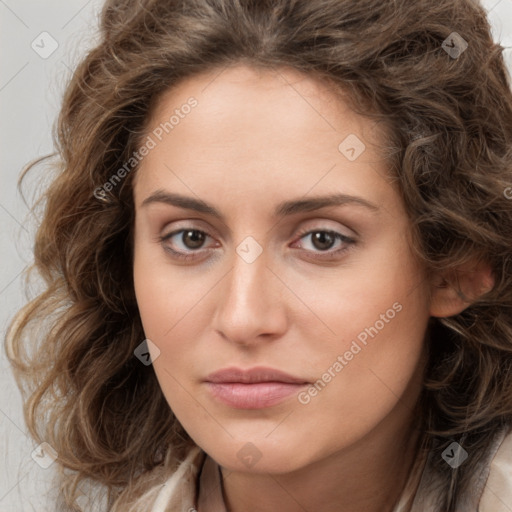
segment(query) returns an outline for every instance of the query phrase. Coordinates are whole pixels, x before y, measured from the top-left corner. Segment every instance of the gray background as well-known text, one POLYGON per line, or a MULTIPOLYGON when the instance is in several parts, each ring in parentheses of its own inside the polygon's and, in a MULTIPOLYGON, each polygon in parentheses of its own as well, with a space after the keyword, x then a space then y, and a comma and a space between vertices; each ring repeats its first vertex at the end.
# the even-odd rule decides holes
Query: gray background
MULTIPOLYGON (((31 261, 31 249, 35 223, 17 190, 16 184, 21 169, 28 161, 52 151, 52 127, 57 114, 64 86, 78 60, 85 50, 94 44, 97 33, 96 21, 103 0, 48 0, 44 2, 32 0, 0 0, 0 197, 0 335, 3 340, 7 323, 14 313, 24 302, 23 282, 19 275, 31 261)), ((52 511, 51 504, 45 505, 54 466, 44 469, 34 461, 31 455, 36 446, 27 435, 22 415, 20 395, 2 350, 0 354, 0 512, 52 511)), ((512 0, 483 0, 492 24, 495 39, 508 48, 506 52, 507 63, 512 71, 512 0)), ((34 198, 35 182, 29 178, 27 193, 29 202, 34 198)), ((48 457, 37 460, 49 461, 48 457)))

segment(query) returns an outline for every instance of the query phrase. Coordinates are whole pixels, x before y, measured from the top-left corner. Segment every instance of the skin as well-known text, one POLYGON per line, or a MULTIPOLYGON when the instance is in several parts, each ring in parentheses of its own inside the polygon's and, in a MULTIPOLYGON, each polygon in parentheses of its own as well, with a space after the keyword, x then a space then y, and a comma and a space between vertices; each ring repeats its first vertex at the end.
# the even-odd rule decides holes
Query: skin
POLYGON ((156 375, 171 409, 196 443, 222 466, 226 504, 229 512, 268 511, 380 512, 391 510, 399 497, 414 459, 417 438, 413 410, 420 392, 425 360, 425 333, 430 315, 449 316, 467 307, 450 288, 426 280, 425 271, 410 251, 410 223, 381 152, 383 135, 371 120, 361 117, 320 82, 291 69, 261 70, 239 65, 190 77, 164 94, 148 121, 148 135, 192 96, 199 102, 143 159, 134 180, 135 221, 134 232, 134 273, 135 291, 146 336, 161 352, 152 351, 156 375), (248 368, 259 365, 277 368, 314 384, 349 349, 353 341, 398 302, 402 307, 364 347, 305 405, 295 394, 276 406, 253 410, 232 408, 215 400, 202 380, 211 372, 230 366, 248 368), (373 204, 378 210, 351 203, 275 218, 272 213, 278 202, 330 195, 335 191, 353 195, 373 204), (211 215, 160 202, 141 203, 159 189, 208 202, 222 213, 223 221, 211 215), (351 244, 336 239, 323 252, 307 232, 327 229, 355 239, 351 244), (365 143, 366 150, 352 162, 337 147, 351 133, 365 143), (255 238, 263 252, 250 264, 235 251, 248 236, 255 238), (197 246, 181 233, 163 242, 159 238, 179 229, 195 229, 207 234, 202 245, 197 246), (255 446, 260 458, 251 468, 236 455, 248 442, 255 446), (165 247, 195 256, 187 261, 174 258, 165 247), (345 246, 348 250, 335 256, 334 251, 345 246))

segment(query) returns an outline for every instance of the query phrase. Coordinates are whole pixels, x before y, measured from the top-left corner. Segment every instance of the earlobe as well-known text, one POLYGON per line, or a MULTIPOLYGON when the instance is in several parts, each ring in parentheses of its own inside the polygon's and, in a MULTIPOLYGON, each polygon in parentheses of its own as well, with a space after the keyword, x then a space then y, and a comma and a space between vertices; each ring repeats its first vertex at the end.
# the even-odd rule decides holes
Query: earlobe
POLYGON ((489 292, 493 287, 495 282, 491 267, 485 262, 472 262, 444 274, 435 276, 432 282, 431 288, 430 315, 434 317, 448 317, 456 315, 464 310, 485 293, 489 292))

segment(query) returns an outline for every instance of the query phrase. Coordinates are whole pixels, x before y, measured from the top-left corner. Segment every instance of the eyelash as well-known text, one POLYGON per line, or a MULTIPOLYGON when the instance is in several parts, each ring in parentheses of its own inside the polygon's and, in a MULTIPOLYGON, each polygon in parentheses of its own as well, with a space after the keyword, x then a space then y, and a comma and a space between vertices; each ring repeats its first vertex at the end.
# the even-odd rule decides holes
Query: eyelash
MULTIPOLYGON (((317 254, 326 254, 328 257, 318 256, 320 260, 330 259, 333 257, 337 257, 342 255, 350 249, 352 245, 356 243, 356 240, 340 233, 329 229, 315 229, 311 230, 304 230, 298 234, 299 240, 308 235, 316 233, 327 233, 333 236, 335 239, 348 244, 341 248, 331 252, 321 251, 317 254)), ((198 229, 190 228, 183 228, 157 238, 162 245, 169 239, 178 234, 191 231, 203 234, 209 237, 208 233, 198 229)), ((164 246, 164 250, 165 250, 178 259, 187 261, 198 258, 194 253, 200 251, 201 249, 192 252, 192 254, 184 254, 171 248, 168 246, 164 246)))

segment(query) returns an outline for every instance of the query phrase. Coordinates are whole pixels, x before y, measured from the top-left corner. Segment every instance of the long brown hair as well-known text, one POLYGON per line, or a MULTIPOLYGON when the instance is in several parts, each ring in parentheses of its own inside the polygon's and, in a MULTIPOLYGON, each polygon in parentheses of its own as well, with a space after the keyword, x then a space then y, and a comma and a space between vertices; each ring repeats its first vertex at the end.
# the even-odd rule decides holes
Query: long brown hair
POLYGON ((512 137, 512 95, 500 45, 493 43, 484 9, 471 0, 107 0, 101 16, 101 39, 77 68, 67 88, 58 120, 54 177, 39 201, 44 210, 35 241, 33 269, 44 279, 44 288, 12 321, 7 337, 7 352, 25 397, 25 417, 32 436, 39 442, 46 441, 57 450, 62 471, 63 502, 75 511, 78 488, 86 479, 104 485, 111 505, 120 494, 125 503, 157 484, 159 472, 168 474, 193 444, 168 407, 151 367, 143 366, 133 353, 144 338, 132 282, 133 177, 137 163, 120 170, 143 143, 149 113, 163 93, 181 80, 196 73, 243 62, 272 69, 287 65, 331 84, 334 91, 347 92, 355 111, 377 120, 388 138, 385 150, 416 234, 413 247, 430 272, 453 270, 476 256, 491 264, 496 286, 456 317, 431 320, 428 340, 430 356, 422 399, 424 430, 438 454, 434 468, 447 487, 440 495, 439 511, 453 510, 462 493, 470 487, 473 464, 464 464, 453 471, 439 455, 450 442, 461 437, 474 462, 483 457, 495 432, 512 423, 512 137))

